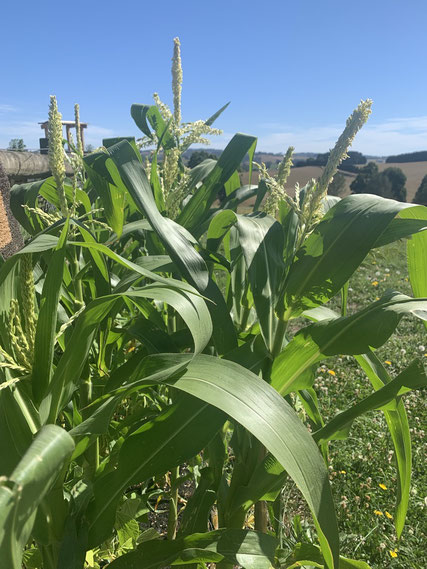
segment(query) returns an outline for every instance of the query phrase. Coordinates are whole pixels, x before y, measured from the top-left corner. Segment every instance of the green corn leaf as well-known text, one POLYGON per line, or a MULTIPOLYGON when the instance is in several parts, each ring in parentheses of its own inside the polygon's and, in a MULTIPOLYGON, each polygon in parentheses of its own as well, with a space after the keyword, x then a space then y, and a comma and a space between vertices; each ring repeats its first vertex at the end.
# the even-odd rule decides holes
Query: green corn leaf
POLYGON ((44 284, 41 298, 36 330, 34 349, 34 359, 32 371, 32 389, 35 402, 39 403, 45 395, 48 390, 52 375, 52 369, 58 310, 58 306, 62 284, 64 270, 66 243, 69 227, 68 219, 62 231, 56 248, 50 261, 44 284))
POLYGON ((94 498, 89 507, 87 514, 89 525, 89 545, 97 545, 107 537, 114 523, 116 507, 123 492, 129 485, 141 482, 153 476, 160 475, 196 455, 213 437, 226 420, 226 416, 219 410, 189 395, 183 395, 178 401, 153 420, 146 423, 126 439, 120 450, 118 461, 118 468, 97 480, 93 486, 94 498))
POLYGON ((140 210, 148 219, 151 225, 163 242, 171 258, 186 278, 190 280, 201 292, 206 288, 209 280, 206 266, 203 260, 191 244, 185 238, 181 232, 176 230, 174 223, 167 218, 162 217, 157 208, 150 185, 143 167, 136 159, 128 142, 124 141, 110 148, 110 154, 127 189, 140 210))
MULTIPOLYGON (((392 220, 399 214, 407 216, 409 223, 421 206, 414 206, 372 195, 353 195, 340 200, 325 216, 297 253, 289 272, 285 293, 285 300, 289 315, 297 315, 306 309, 313 308, 328 301, 340 290, 364 259, 372 247, 377 246, 381 236, 388 230, 387 242, 400 238, 402 232, 393 230, 392 220)), ((419 230, 418 223, 416 228, 412 227, 415 232, 419 230)))
POLYGON ((69 400, 78 383, 82 371, 91 348, 94 336, 99 325, 102 321, 111 311, 116 303, 122 302, 124 297, 138 304, 138 300, 145 298, 158 300, 168 303, 173 306, 190 328, 194 342, 195 353, 201 351, 206 345, 210 338, 212 331, 212 326, 208 310, 202 298, 181 290, 175 290, 167 286, 158 284, 156 285, 148 285, 141 289, 121 294, 111 295, 94 300, 86 308, 77 320, 69 343, 56 368, 52 378, 52 389, 45 398, 41 407, 42 420, 55 420, 58 412, 69 400))
POLYGON ((334 355, 354 355, 363 354, 369 351, 371 347, 377 348, 383 345, 393 333, 402 317, 406 314, 411 314, 424 320, 427 319, 427 299, 413 299, 397 292, 389 291, 383 295, 379 301, 373 303, 366 308, 350 316, 325 320, 309 325, 298 332, 273 363, 272 372, 272 385, 283 395, 296 390, 304 389, 311 386, 311 375, 308 384, 303 373, 318 361, 334 355))
POLYGON ((108 159, 108 154, 104 153, 97 153, 93 155, 90 155, 84 159, 84 165, 90 181, 95 191, 101 200, 107 222, 116 234, 120 237, 122 232, 124 220, 124 215, 125 195, 122 188, 118 187, 112 183, 109 178, 105 176, 105 172, 106 168, 105 163, 108 159))
POLYGON ((202 564, 212 562, 218 563, 222 561, 248 569, 270 569, 275 563, 275 551, 277 544, 277 540, 269 535, 247 530, 227 529, 222 529, 207 533, 192 534, 184 538, 171 541, 164 541, 154 540, 141 544, 136 551, 131 552, 114 561, 111 565, 111 569, 136 569, 142 566, 146 569, 159 569, 168 565, 202 564))
POLYGON ((42 428, 21 460, 7 479, 3 479, 0 483, 0 566, 9 569, 21 569, 21 564, 24 546, 29 539, 34 522, 38 505, 49 490, 67 458, 71 455, 74 445, 72 438, 62 429, 54 425, 50 425, 42 428))
POLYGON ((206 125, 211 126, 216 120, 226 109, 230 104, 230 102, 228 102, 217 111, 209 118, 205 121, 205 123, 206 125))
POLYGON ((139 129, 148 137, 153 138, 152 133, 148 124, 149 122, 156 134, 158 139, 162 139, 162 147, 166 150, 175 147, 176 145, 172 135, 168 130, 167 126, 156 105, 149 105, 133 104, 131 107, 131 115, 139 129))
POLYGON ((202 185, 196 192, 184 207, 177 220, 179 224, 184 226, 193 234, 197 236, 197 230, 200 225, 209 215, 209 210, 216 198, 219 191, 233 174, 247 153, 253 154, 256 144, 256 138, 251 136, 238 133, 235 135, 224 150, 219 159, 210 173, 204 180, 202 185))
POLYGON ((14 216, 23 228, 31 235, 35 235, 45 227, 35 214, 27 213, 23 207, 25 205, 34 208, 37 204, 37 197, 41 192, 43 187, 48 186, 56 192, 56 188, 52 187, 53 181, 52 177, 48 179, 19 185, 15 185, 11 188, 10 195, 10 207, 14 216))
MULTIPOLYGON (((396 534, 400 536, 403 529, 408 508, 411 476, 411 444, 408 420, 403 402, 400 398, 392 408, 382 408, 394 446, 397 465, 398 482, 397 491, 397 503, 395 517, 396 534)), ((373 351, 369 350, 364 354, 354 356, 367 375, 375 390, 379 390, 392 381, 386 370, 373 351)), ((325 319, 338 318, 337 314, 325 307, 318 307, 307 312, 306 315, 317 321, 325 319)), ((420 370, 422 380, 423 370, 420 370)))
MULTIPOLYGON (((393 443, 397 465, 398 482, 397 487, 397 501, 394 520, 397 536, 400 537, 402 533, 408 509, 410 493, 412 452, 411 447, 411 440, 407 415, 402 398, 397 403, 394 409, 383 409, 384 414, 393 443)), ((377 390, 381 389, 383 385, 388 385, 392 380, 382 364, 373 351, 369 351, 368 353, 360 356, 356 356, 356 359, 365 372, 374 388, 377 390)))
MULTIPOLYGON (((426 265, 427 253, 427 231, 423 231, 418 233, 414 233, 411 238, 407 242, 407 258, 409 277, 414 296, 419 297, 427 296, 427 269, 426 265)), ((411 213, 413 217, 416 217, 416 221, 420 221, 422 224, 427 225, 427 207, 419 207, 401 211, 401 216, 405 217, 407 213, 411 213)), ((406 219, 403 221, 413 221, 412 219, 408 220, 406 219)), ((427 330, 427 322, 424 323, 427 330)))
POLYGON ((239 236, 239 243, 244 256, 253 298, 260 326, 267 348, 272 351, 277 324, 277 318, 275 314, 275 308, 278 298, 280 284, 282 280, 285 266, 283 260, 284 236, 281 224, 269 216, 257 213, 245 216, 239 215, 229 210, 225 210, 217 214, 212 220, 209 227, 207 238, 207 247, 214 251, 218 248, 220 242, 232 226, 236 226, 239 236))

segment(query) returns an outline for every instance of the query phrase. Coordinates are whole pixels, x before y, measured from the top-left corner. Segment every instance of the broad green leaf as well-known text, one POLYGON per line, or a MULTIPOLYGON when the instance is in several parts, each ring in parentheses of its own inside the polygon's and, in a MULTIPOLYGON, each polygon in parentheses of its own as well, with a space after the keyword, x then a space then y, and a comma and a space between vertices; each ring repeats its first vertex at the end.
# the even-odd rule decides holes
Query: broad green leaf
POLYGON ((156 569, 170 565, 181 565, 222 561, 248 569, 270 569, 275 564, 275 551, 277 544, 277 540, 269 535, 247 530, 227 529, 221 529, 212 532, 193 534, 181 539, 164 541, 154 540, 141 544, 136 550, 125 555, 114 561, 111 565, 111 569, 136 569, 140 567, 147 569, 156 569))
POLYGON ((239 215, 229 210, 224 210, 214 217, 209 226, 207 246, 214 251, 218 248, 220 242, 231 227, 235 225, 239 234, 239 243, 244 256, 254 303, 261 330, 267 347, 272 352, 277 324, 275 310, 284 270, 283 254, 284 238, 282 226, 272 218, 264 214, 253 214, 246 216, 239 215))
POLYGON ((10 193, 10 207, 14 216, 21 225, 30 235, 34 235, 44 228, 44 226, 35 214, 31 214, 25 210, 23 206, 26 205, 33 208, 37 206, 37 197, 44 186, 52 186, 52 178, 13 186, 10 193))
POLYGON ((303 389, 311 386, 311 381, 308 385, 302 374, 314 364, 321 360, 334 355, 354 355, 363 354, 369 351, 371 347, 377 348, 383 345, 393 333, 402 317, 406 314, 411 314, 425 320, 427 319, 427 299, 413 299, 397 292, 390 291, 384 294, 379 301, 373 303, 364 309, 350 316, 330 319, 314 323, 300 330, 273 363, 271 379, 273 385, 278 392, 284 395, 293 391, 303 389))
POLYGON ((21 564, 24 546, 29 539, 34 522, 38 505, 49 490, 56 478, 66 459, 70 456, 74 446, 72 439, 62 428, 52 425, 42 428, 21 460, 9 477, 0 481, 0 552, 1 566, 8 569, 21 569, 21 564))
POLYGON ((16 387, 13 390, 9 388, 4 388, 4 384, 0 384, 0 455, 2 458, 0 462, 0 476, 9 476, 25 453, 32 441, 33 435, 38 426, 34 424, 26 410, 19 391, 16 387), (21 408, 20 402, 24 406, 21 408))
MULTIPOLYGON (((285 292, 285 300, 289 315, 297 315, 306 309, 315 307, 326 302, 340 290, 364 259, 372 247, 377 246, 378 240, 398 214, 407 208, 407 215, 415 215, 417 207, 372 195, 352 195, 341 200, 329 211, 297 252, 295 260, 290 269, 285 292)), ((387 243, 401 237, 399 231, 395 236, 392 231, 387 243)))
POLYGON ((151 132, 147 122, 148 121, 154 130, 158 139, 162 138, 162 147, 166 150, 172 148, 176 145, 172 135, 167 129, 167 125, 161 115, 158 109, 155 105, 148 106, 150 105, 133 104, 131 107, 131 115, 137 125, 146 136, 153 138, 152 132, 151 132))
POLYGON ((247 216, 238 216, 236 226, 239 232, 240 244, 245 258, 251 290, 258 319, 264 339, 269 350, 273 351, 277 320, 275 313, 275 307, 284 270, 283 255, 284 237, 281 225, 272 218, 263 214, 255 214, 247 216))
POLYGON ((230 102, 228 102, 217 111, 210 117, 205 121, 205 124, 209 126, 211 126, 216 120, 224 111, 230 104, 230 102))
POLYGON ((200 470, 200 478, 197 487, 188 501, 184 510, 181 521, 179 531, 179 536, 183 536, 198 532, 206 532, 208 525, 208 517, 217 498, 217 485, 213 468, 206 467, 200 470))

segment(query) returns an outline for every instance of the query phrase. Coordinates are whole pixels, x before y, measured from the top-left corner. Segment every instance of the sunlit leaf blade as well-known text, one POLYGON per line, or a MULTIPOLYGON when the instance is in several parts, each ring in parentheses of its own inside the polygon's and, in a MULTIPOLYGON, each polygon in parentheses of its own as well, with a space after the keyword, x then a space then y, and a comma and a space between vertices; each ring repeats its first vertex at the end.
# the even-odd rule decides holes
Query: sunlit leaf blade
MULTIPOLYGON (((427 296, 427 230, 413 235, 407 242, 407 260, 409 277, 414 296, 419 297, 427 296)), ((415 219, 426 226, 427 224, 427 207, 420 207, 404 210, 401 214, 404 218, 409 211, 415 219)), ((427 330, 427 322, 424 323, 427 330)))
POLYGON ((34 398, 36 403, 40 402, 46 393, 51 379, 58 309, 58 304, 62 285, 66 248, 66 242, 69 226, 68 220, 63 229, 57 246, 50 261, 49 266, 44 283, 37 322, 34 349, 34 361, 32 371, 32 387, 34 398))
MULTIPOLYGON (((318 547, 310 543, 297 543, 290 555, 288 551, 280 550, 277 551, 277 556, 281 569, 297 569, 301 567, 313 567, 322 569, 326 566, 322 554, 318 547)), ((338 569, 371 569, 367 562, 350 559, 340 556, 339 561, 338 569)))

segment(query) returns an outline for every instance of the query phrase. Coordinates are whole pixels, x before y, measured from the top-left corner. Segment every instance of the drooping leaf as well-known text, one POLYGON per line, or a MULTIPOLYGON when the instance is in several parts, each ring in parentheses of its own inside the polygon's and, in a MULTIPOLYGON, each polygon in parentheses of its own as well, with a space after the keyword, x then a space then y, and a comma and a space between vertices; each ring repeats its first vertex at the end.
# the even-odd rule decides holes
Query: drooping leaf
POLYGON ((383 295, 379 301, 373 303, 364 309, 350 316, 323 320, 310 325, 300 330, 273 363, 272 374, 272 385, 282 394, 310 387, 311 383, 307 384, 302 374, 314 364, 322 359, 335 355, 354 355, 366 353, 371 347, 377 348, 384 344, 394 331, 402 317, 406 314, 411 314, 424 320, 427 319, 427 299, 413 299, 397 292, 389 291, 383 295))

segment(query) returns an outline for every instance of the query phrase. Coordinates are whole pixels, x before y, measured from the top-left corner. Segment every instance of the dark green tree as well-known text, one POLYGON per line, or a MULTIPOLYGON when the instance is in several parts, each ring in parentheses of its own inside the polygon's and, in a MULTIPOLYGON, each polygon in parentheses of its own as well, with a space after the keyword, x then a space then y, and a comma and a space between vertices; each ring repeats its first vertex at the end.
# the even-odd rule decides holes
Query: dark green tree
POLYGON ((383 171, 381 175, 386 176, 391 184, 391 195, 383 195, 383 197, 389 197, 398 201, 404 202, 406 201, 407 191, 405 186, 407 179, 405 175, 401 169, 397 167, 389 167, 383 171))
POLYGON ((360 172, 350 186, 352 193, 360 194, 361 193, 376 193, 374 192, 368 192, 367 189, 372 180, 377 176, 379 172, 377 164, 373 162, 369 162, 367 165, 360 169, 360 172))
POLYGON ((416 192, 415 197, 414 195, 413 203, 414 203, 427 206, 427 175, 425 175, 422 180, 420 185, 416 192))
POLYGON ((8 150, 13 151, 25 151, 26 147, 24 143, 23 139, 19 138, 13 138, 15 139, 11 139, 9 143, 8 150))
POLYGON ((342 173, 338 172, 337 172, 333 178, 333 179, 328 188, 328 194, 333 196, 337 196, 340 197, 344 195, 345 191, 345 177, 342 173))
POLYGON ((400 168, 392 167, 386 169, 379 174, 378 166, 371 161, 368 165, 361 169, 359 174, 350 186, 353 193, 366 193, 373 194, 403 202, 406 201, 407 190, 405 189, 406 177, 400 168))
POLYGON ((217 160, 217 156, 214 155, 209 153, 204 150, 195 150, 191 155, 189 160, 188 165, 189 168, 193 168, 202 162, 207 159, 212 159, 217 160))

